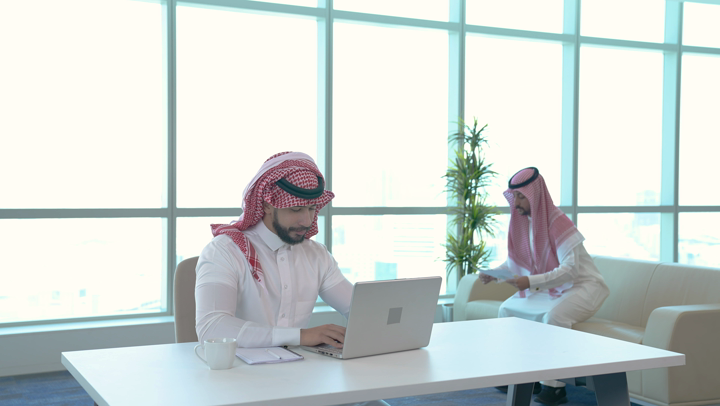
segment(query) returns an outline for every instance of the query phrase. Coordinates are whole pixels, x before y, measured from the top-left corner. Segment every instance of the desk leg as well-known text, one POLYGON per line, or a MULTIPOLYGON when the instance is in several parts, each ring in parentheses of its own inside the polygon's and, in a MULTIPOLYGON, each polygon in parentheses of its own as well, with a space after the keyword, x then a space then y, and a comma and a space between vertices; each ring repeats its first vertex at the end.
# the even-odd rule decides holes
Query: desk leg
POLYGON ((594 389, 598 406, 630 406, 629 394, 628 390, 626 372, 593 376, 588 378, 589 387, 594 389))
POLYGON ((509 385, 508 389, 506 406, 526 406, 530 405, 534 383, 535 382, 528 383, 513 385, 509 385))

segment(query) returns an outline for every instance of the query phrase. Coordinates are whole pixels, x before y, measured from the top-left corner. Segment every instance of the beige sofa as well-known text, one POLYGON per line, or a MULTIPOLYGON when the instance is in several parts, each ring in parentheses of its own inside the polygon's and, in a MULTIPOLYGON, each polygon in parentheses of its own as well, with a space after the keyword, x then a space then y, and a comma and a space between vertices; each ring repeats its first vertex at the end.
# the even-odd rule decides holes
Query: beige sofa
MULTIPOLYGON (((720 268, 714 268, 606 257, 594 256, 595 264, 603 275, 610 290, 610 295, 593 318, 575 325, 573 329, 686 354, 686 366, 628 372, 627 377, 631 397, 651 404, 680 406, 720 404, 720 268)), ((495 318, 502 302, 516 291, 511 286, 501 283, 482 284, 477 275, 467 275, 460 281, 454 301, 454 321, 495 318)))

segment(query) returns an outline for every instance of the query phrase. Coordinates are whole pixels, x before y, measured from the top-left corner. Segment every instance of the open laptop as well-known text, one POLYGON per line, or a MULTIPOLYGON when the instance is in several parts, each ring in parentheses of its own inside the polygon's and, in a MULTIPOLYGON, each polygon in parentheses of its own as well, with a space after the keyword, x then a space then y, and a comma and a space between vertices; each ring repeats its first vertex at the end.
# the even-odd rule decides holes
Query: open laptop
POLYGON ((342 349, 323 344, 316 346, 301 346, 302 349, 337 358, 346 359, 415 349, 427 346, 431 335, 442 279, 440 276, 361 282, 354 285, 344 344, 342 349))

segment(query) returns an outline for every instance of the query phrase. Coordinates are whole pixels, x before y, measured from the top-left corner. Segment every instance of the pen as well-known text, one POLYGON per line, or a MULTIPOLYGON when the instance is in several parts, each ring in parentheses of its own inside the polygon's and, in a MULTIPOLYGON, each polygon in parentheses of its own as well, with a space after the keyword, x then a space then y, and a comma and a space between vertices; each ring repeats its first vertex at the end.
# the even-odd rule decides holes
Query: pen
POLYGON ((281 357, 275 353, 271 351, 268 349, 266 349, 266 353, 267 352, 273 356, 278 359, 282 359, 282 357, 281 357))

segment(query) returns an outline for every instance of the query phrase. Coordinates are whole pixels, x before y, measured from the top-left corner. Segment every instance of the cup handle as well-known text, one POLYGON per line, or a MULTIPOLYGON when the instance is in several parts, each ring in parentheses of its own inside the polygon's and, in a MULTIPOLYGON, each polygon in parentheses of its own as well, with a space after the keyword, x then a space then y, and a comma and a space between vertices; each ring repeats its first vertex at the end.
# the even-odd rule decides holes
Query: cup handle
POLYGON ((201 360, 205 363, 207 364, 207 361, 201 357, 197 351, 197 349, 202 347, 204 348, 202 345, 203 344, 199 344, 194 347, 194 349, 195 355, 201 360))

